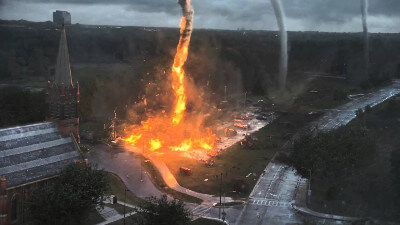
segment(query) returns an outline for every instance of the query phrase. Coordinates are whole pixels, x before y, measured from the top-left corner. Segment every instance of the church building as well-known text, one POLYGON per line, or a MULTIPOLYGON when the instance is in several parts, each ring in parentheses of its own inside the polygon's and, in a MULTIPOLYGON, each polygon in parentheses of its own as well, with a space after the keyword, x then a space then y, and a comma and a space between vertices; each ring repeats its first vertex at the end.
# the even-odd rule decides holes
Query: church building
POLYGON ((46 122, 37 123, 29 125, 0 129, 0 225, 21 224, 25 222, 24 213, 24 202, 28 199, 31 192, 40 182, 45 182, 57 176, 60 171, 67 166, 82 160, 79 147, 79 118, 78 114, 79 96, 79 83, 73 84, 72 80, 65 28, 62 26, 54 81, 48 82, 46 99, 47 109, 46 122))

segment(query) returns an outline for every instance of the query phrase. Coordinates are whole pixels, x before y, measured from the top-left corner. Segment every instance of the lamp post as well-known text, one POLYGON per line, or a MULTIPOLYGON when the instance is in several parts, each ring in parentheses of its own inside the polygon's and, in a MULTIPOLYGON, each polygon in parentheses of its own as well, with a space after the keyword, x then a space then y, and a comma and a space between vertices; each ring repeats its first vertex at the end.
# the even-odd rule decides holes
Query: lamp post
POLYGON ((224 97, 225 99, 223 100, 227 101, 227 86, 224 86, 224 90, 225 94, 224 97))
POLYGON ((310 203, 311 193, 312 193, 311 188, 311 179, 312 173, 310 168, 309 171, 310 175, 309 179, 308 192, 307 190, 308 203, 310 203))
POLYGON ((123 224, 125 225, 126 224, 125 215, 126 201, 126 193, 127 189, 124 189, 124 206, 123 210, 124 216, 123 224))
POLYGON ((226 202, 226 194, 229 193, 236 193, 236 191, 231 191, 227 192, 224 192, 224 204, 222 206, 223 211, 222 214, 222 220, 225 221, 225 218, 226 214, 224 210, 226 202))
POLYGON ((246 106, 247 96, 247 92, 245 92, 244 95, 244 112, 246 110, 246 106))
POLYGON ((274 120, 275 113, 274 112, 274 108, 275 104, 273 102, 272 104, 272 120, 274 120))
MULTIPOLYGON (((219 198, 220 196, 220 200, 219 203, 221 207, 222 203, 222 182, 223 174, 221 171, 220 178, 220 188, 219 193, 220 191, 220 195, 219 198)), ((219 219, 221 219, 221 212, 219 208, 219 219)))

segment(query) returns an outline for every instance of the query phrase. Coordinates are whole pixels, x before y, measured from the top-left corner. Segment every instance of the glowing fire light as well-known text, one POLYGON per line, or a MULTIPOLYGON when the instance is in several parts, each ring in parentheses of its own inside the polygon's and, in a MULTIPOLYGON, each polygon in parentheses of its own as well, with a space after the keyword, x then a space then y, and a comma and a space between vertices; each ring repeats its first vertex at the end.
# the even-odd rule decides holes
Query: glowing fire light
MULTIPOLYGON (((183 152, 191 152, 202 153, 211 155, 215 155, 214 146, 216 138, 211 131, 202 127, 202 120, 203 116, 199 115, 195 115, 185 116, 187 96, 185 88, 185 72, 183 67, 187 59, 192 28, 193 11, 189 0, 184 1, 182 0, 178 2, 182 5, 184 15, 181 20, 180 27, 180 38, 173 64, 171 70, 171 84, 174 95, 174 100, 170 116, 163 110, 157 114, 151 114, 151 118, 141 122, 141 126, 131 126, 128 130, 128 137, 122 139, 128 144, 135 146, 140 142, 147 149, 153 152, 162 154, 162 151, 183 152)), ((147 106, 150 101, 148 98, 144 98, 144 105, 147 106)))
POLYGON ((142 135, 141 134, 137 135, 131 134, 133 135, 131 135, 127 138, 123 138, 122 140, 130 144, 131 145, 135 145, 137 141, 141 138, 142 135))
POLYGON ((150 140, 150 148, 148 148, 152 151, 160 149, 162 146, 162 144, 160 140, 158 139, 154 139, 150 140))
POLYGON ((181 32, 180 30, 181 35, 179 43, 177 48, 177 52, 174 59, 174 63, 172 69, 172 74, 173 82, 172 87, 175 92, 176 100, 175 100, 173 120, 173 124, 176 125, 180 123, 183 117, 184 112, 186 108, 186 97, 185 93, 184 82, 185 72, 182 68, 187 58, 189 41, 184 41, 183 34, 185 30, 186 24, 186 18, 182 16, 181 25, 181 32))

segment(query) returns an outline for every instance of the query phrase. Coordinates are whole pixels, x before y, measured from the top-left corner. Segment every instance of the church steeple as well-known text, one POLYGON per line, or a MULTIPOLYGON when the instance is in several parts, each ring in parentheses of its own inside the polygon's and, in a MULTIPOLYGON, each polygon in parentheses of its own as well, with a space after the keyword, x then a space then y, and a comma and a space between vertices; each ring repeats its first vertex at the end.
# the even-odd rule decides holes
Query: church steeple
POLYGON ((77 81, 75 85, 72 82, 72 78, 69 57, 65 28, 63 26, 61 30, 61 35, 56 67, 54 82, 48 82, 47 95, 46 101, 47 105, 47 113, 46 120, 56 123, 61 134, 66 135, 71 135, 71 132, 79 143, 79 84, 77 81))
POLYGON ((59 44, 59 47, 56 66, 54 83, 58 85, 64 84, 65 86, 69 86, 69 85, 73 86, 71 72, 69 56, 67 41, 66 36, 65 28, 63 25, 61 31, 61 36, 59 44))

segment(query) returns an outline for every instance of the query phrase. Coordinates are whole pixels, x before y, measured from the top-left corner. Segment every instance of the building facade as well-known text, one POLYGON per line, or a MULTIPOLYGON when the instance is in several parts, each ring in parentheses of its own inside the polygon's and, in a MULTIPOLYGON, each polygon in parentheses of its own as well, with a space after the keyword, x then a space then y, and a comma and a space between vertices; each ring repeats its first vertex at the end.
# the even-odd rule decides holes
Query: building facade
POLYGON ((61 35, 55 73, 54 81, 49 81, 47 87, 46 100, 47 112, 46 119, 47 121, 56 123, 61 134, 66 135, 73 133, 78 143, 80 142, 79 133, 79 84, 77 81, 74 86, 72 79, 66 34, 64 25, 61 30, 61 35))
POLYGON ((71 25, 71 14, 69 12, 65 11, 55 10, 57 11, 53 12, 53 22, 60 25, 71 25))
POLYGON ((0 129, 0 225, 22 224, 26 222, 24 216, 24 202, 28 199, 31 192, 39 185, 57 176, 62 169, 71 164, 82 161, 78 144, 79 140, 79 118, 78 114, 79 96, 79 84, 73 85, 72 80, 66 36, 64 27, 62 26, 59 50, 57 59, 56 72, 53 82, 48 82, 46 103, 48 108, 46 118, 47 122, 38 123, 30 125, 0 129))

